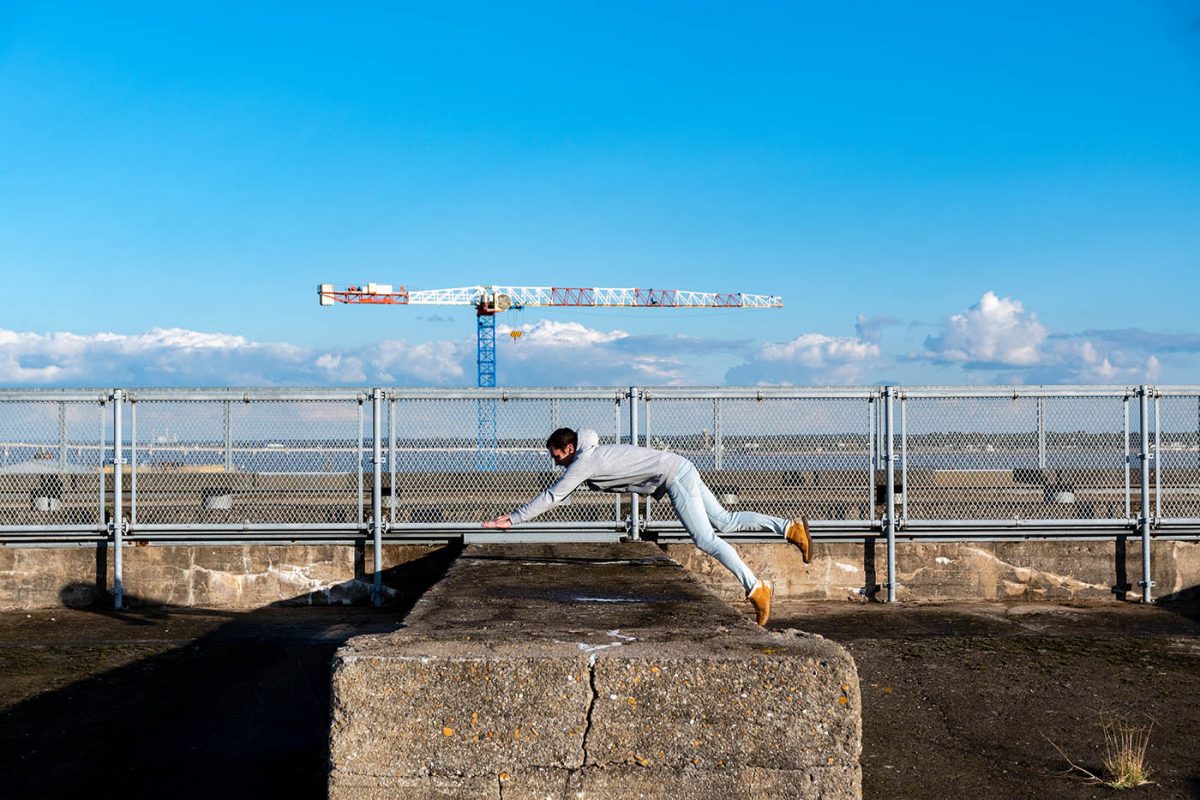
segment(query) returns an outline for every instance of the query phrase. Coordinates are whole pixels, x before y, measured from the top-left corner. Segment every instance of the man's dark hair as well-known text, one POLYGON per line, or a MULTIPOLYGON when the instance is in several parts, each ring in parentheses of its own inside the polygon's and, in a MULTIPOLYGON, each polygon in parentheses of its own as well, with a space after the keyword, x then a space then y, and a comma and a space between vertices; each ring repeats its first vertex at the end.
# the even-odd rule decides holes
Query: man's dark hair
POLYGON ((568 444, 577 447, 577 435, 575 430, 568 428, 559 428, 552 433, 548 438, 546 442, 547 449, 555 449, 564 450, 568 444))

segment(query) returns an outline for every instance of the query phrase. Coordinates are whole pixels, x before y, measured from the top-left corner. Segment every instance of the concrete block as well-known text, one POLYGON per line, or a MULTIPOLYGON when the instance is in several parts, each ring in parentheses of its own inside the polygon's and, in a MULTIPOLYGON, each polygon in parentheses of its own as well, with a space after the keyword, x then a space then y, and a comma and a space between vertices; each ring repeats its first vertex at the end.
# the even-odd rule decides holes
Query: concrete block
POLYGON ((854 662, 840 646, 820 638, 766 633, 704 589, 651 544, 616 545, 472 545, 413 610, 403 631, 353 639, 338 652, 333 673, 330 795, 357 798, 391 785, 419 797, 478 797, 494 790, 505 797, 759 797, 764 790, 799 797, 859 797, 861 710, 854 662))

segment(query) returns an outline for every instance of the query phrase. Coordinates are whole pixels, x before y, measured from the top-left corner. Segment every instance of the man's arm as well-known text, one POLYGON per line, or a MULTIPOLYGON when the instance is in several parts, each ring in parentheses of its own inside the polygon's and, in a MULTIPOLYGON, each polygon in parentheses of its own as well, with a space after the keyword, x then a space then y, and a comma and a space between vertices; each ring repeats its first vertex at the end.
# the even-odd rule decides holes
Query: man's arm
POLYGON ((585 481, 591 474, 586 464, 577 461, 569 467, 561 478, 546 490, 515 511, 484 522, 482 527, 504 529, 528 521, 544 513, 560 503, 585 481))

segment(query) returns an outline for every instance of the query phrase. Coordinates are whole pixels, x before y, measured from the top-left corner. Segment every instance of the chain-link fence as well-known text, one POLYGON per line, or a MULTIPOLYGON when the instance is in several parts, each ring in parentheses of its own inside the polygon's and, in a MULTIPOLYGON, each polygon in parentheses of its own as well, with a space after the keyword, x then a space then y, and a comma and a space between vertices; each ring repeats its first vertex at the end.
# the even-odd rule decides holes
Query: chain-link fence
MULTIPOLYGON (((426 390, 393 390, 389 392, 386 452, 389 456, 383 489, 383 506, 392 530, 425 530, 445 526, 478 526, 480 522, 510 511, 549 487, 558 477, 544 445, 549 433, 560 426, 595 429, 602 444, 629 441, 628 390, 486 390, 430 392, 426 390), (493 443, 480 442, 478 404, 489 404, 487 419, 495 421, 485 437, 493 443)), ((557 508, 539 518, 539 523, 604 523, 616 525, 619 499, 582 488, 557 508)))
POLYGON ((128 440, 124 443, 128 465, 130 531, 199 530, 251 526, 264 529, 314 528, 356 530, 364 524, 364 503, 369 488, 364 471, 372 411, 362 392, 280 393, 241 391, 135 391, 127 393, 128 440))
MULTIPOLYGON (((1141 536, 1144 599, 1150 599, 1150 539, 1200 537, 1200 387, 959 387, 642 389, 0 390, 0 546, 94 542, 114 544, 114 595, 121 602, 122 545, 128 542, 373 541, 378 565, 384 536, 397 541, 446 540, 477 530, 481 521, 511 511, 548 487, 560 475, 545 451, 545 437, 557 427, 594 428, 602 443, 629 442, 675 452, 694 462, 719 500, 731 509, 810 518, 818 538, 887 539, 888 600, 895 600, 895 540, 1107 536, 1141 536)), ((605 536, 683 536, 669 503, 581 491, 525 528, 570 540, 601 529, 605 536)), ((381 572, 375 571, 375 600, 382 597, 381 572)))
MULTIPOLYGON (((735 389, 697 390, 657 388, 642 390, 640 443, 650 447, 674 451, 692 461, 716 496, 726 507, 788 518, 801 516, 865 528, 878 519, 875 502, 876 462, 875 410, 878 400, 878 390, 735 389)), ((646 525, 676 520, 668 499, 645 502, 646 525)))
POLYGON ((111 495, 106 498, 105 491, 111 492, 111 466, 105 464, 105 445, 112 440, 112 418, 108 392, 103 390, 45 391, 35 392, 13 391, 0 394, 0 531, 15 542, 54 529, 66 540, 93 539, 102 532, 111 510, 111 495))
POLYGON ((1140 497, 1133 496, 1130 470, 1130 392, 1105 388, 1091 390, 899 389, 899 471, 895 486, 901 524, 968 522, 996 526, 1029 522, 1127 521, 1140 510, 1140 497))
MULTIPOLYGON (((553 483, 560 473, 545 453, 545 436, 557 427, 593 428, 603 443, 631 442, 676 452, 694 462, 717 497, 731 509, 810 518, 827 535, 877 535, 889 529, 905 536, 986 529, 996 532, 1137 530, 1143 522, 1164 533, 1200 533, 1200 389, 1189 387, 927 387, 821 389, 790 387, 687 389, 655 387, 642 389, 316 390, 248 389, 170 390, 0 390, 0 542, 108 536, 117 508, 129 538, 208 537, 353 539, 372 532, 375 518, 388 537, 457 535, 498 514, 511 511, 553 483), (374 477, 376 443, 380 454, 378 486, 374 477), (376 421, 372 399, 382 397, 376 421)), ((582 490, 536 522, 544 529, 679 532, 669 501, 618 497, 582 490)))

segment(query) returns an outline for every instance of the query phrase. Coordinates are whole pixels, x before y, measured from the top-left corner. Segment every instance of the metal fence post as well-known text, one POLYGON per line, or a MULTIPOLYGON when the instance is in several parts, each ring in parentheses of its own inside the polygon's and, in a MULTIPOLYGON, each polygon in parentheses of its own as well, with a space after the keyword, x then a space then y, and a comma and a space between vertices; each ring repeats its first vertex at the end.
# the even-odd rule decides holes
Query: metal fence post
POLYGON ((907 431, 906 402, 906 396, 900 391, 900 406, 901 428, 900 432, 901 448, 901 479, 900 483, 901 503, 901 510, 900 519, 902 524, 907 520, 908 512, 907 504, 908 490, 908 457, 907 446, 908 442, 907 431))
POLYGON ((232 471, 232 436, 231 413, 231 402, 225 399, 224 404, 224 471, 228 473, 232 471))
POLYGON ((713 440, 714 450, 714 470, 723 470, 722 406, 721 397, 716 397, 713 402, 714 404, 713 408, 714 418, 713 424, 714 428, 713 440))
POLYGON ((886 502, 888 594, 888 602, 893 604, 896 600, 895 539, 895 492, 893 414, 893 389, 889 386, 884 388, 884 433, 886 440, 886 447, 882 454, 885 462, 886 502))
MULTIPOLYGON (((650 430, 650 396, 643 391, 642 395, 645 403, 645 407, 642 422, 642 435, 645 447, 653 447, 650 430)), ((649 495, 645 497, 644 522, 645 527, 649 526, 652 519, 652 507, 653 497, 649 495)))
POLYGON ((66 406, 66 402, 59 402, 58 407, 59 445, 59 470, 65 473, 67 461, 67 437, 66 406))
POLYGON ((109 528, 112 532, 114 548, 114 609, 123 608, 123 527, 122 494, 123 490, 122 477, 122 440, 123 436, 122 425, 122 413, 123 393, 122 389, 115 389, 112 396, 114 432, 112 461, 114 482, 113 515, 109 528))
POLYGON ((1151 591, 1153 584, 1151 580, 1150 541, 1150 527, 1151 523, 1150 504, 1149 463, 1151 459, 1149 433, 1148 386, 1142 385, 1139 389, 1140 432, 1141 436, 1140 461, 1141 493, 1141 514, 1140 519, 1142 551, 1142 602, 1148 603, 1152 602, 1151 591))
POLYGON ((129 396, 131 437, 130 460, 131 468, 130 473, 130 493, 131 497, 130 512, 130 525, 136 527, 137 523, 138 477, 138 449, 137 420, 137 408, 136 397, 129 396))
POLYGON ((397 483, 396 476, 396 425, 395 398, 388 396, 388 415, 389 441, 387 457, 390 477, 390 504, 389 524, 395 525, 396 520, 397 493, 396 488, 397 483))
MULTIPOLYGON (((639 389, 632 385, 629 389, 629 407, 630 445, 638 446, 638 403, 639 389)), ((638 495, 630 493, 631 537, 634 541, 640 540, 639 514, 639 500, 638 495)))
POLYGON ((1129 413, 1129 398, 1127 394, 1122 400, 1123 414, 1124 481, 1124 512, 1126 521, 1131 518, 1131 487, 1129 474, 1131 465, 1129 413))
POLYGON ((868 398, 868 491, 867 506, 869 510, 870 520, 875 521, 875 473, 877 466, 877 443, 876 424, 878 416, 875 404, 876 400, 873 396, 868 398))
POLYGON ((1045 398, 1037 397, 1037 426, 1038 448, 1038 465, 1039 469, 1046 469, 1046 434, 1045 411, 1045 398))
POLYGON ((101 396, 98 408, 99 412, 98 418, 99 422, 97 445, 97 458, 99 470, 98 517, 98 525, 101 530, 107 530, 106 503, 106 483, 104 469, 106 463, 105 406, 111 396, 101 396))
POLYGON ((372 510, 371 523, 374 553, 373 558, 374 580, 372 592, 372 602, 375 607, 382 606, 382 530, 385 524, 382 512, 382 426, 381 422, 382 390, 375 387, 372 391, 372 448, 373 475, 372 480, 372 510))
POLYGON ((357 517, 356 521, 361 530, 364 523, 364 473, 363 466, 364 446, 364 396, 360 393, 357 398, 358 412, 358 435, 356 445, 356 481, 357 503, 357 517))
POLYGON ((1155 390, 1153 409, 1154 441, 1153 450, 1153 467, 1155 479, 1154 484, 1155 510, 1154 517, 1156 521, 1162 518, 1161 504, 1162 498, 1161 473, 1162 456, 1161 445, 1161 438, 1160 405, 1158 394, 1155 390))

